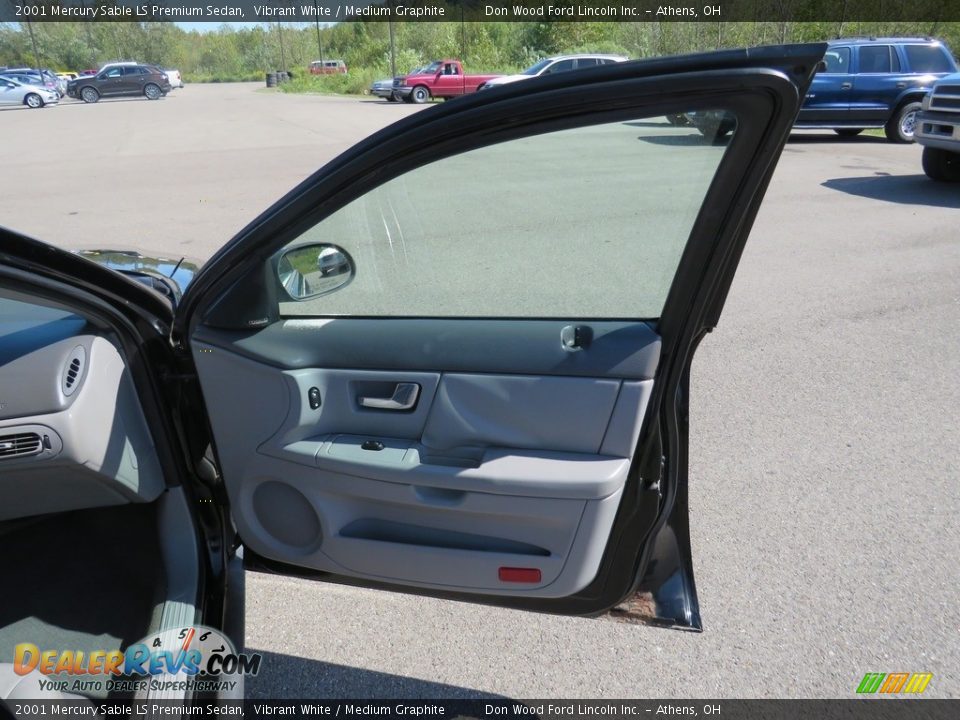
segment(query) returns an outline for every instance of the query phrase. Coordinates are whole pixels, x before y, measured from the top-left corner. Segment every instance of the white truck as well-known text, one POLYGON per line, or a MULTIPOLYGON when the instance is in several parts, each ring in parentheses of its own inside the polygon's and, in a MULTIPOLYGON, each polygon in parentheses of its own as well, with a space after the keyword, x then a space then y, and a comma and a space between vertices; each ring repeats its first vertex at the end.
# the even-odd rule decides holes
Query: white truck
POLYGON ((185 87, 179 70, 173 69, 163 69, 164 74, 166 74, 171 85, 171 88, 175 89, 185 87))
POLYGON ((921 110, 916 117, 915 136, 916 142, 923 146, 922 167, 927 176, 936 181, 951 182, 960 182, 960 73, 946 76, 935 82, 923 100, 921 110))

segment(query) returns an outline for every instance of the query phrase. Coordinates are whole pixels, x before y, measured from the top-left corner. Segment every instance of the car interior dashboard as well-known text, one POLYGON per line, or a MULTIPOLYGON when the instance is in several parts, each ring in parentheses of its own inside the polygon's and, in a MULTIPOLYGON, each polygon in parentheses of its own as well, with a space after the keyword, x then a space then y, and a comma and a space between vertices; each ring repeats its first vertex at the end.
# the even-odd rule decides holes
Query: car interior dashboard
POLYGON ((5 289, 0 295, 0 521, 49 513, 156 500, 164 488, 163 476, 130 374, 110 332, 72 312, 5 289))

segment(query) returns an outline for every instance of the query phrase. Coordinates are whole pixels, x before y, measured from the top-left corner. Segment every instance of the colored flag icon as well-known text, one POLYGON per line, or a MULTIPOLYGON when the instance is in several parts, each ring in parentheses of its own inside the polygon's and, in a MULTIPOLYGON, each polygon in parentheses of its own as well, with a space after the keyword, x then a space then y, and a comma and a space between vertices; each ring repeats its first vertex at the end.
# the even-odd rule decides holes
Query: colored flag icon
POLYGON ((924 692, 932 678, 932 673, 866 673, 855 691, 859 694, 894 694, 905 693, 918 694, 924 692))

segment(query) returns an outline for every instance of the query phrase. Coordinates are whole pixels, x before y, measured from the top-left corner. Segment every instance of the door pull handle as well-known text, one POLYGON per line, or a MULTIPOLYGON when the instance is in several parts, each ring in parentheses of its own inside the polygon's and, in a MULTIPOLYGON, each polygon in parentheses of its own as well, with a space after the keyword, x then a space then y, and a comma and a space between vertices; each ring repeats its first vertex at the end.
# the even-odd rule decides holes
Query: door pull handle
POLYGON ((363 396, 358 397, 358 403, 362 407, 379 410, 400 411, 410 410, 414 408, 419 397, 420 387, 418 383, 397 383, 392 396, 388 398, 371 397, 363 396))

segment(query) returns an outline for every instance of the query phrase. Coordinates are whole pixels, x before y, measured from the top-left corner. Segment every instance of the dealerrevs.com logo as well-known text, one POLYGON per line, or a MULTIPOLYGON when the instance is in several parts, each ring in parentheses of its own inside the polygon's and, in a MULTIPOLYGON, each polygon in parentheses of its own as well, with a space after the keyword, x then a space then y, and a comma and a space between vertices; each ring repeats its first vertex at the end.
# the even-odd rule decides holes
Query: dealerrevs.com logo
POLYGON ((238 675, 257 675, 263 657, 258 653, 237 653, 231 641, 216 629, 198 625, 168 629, 146 637, 122 650, 89 650, 42 648, 26 641, 15 646, 14 671, 19 676, 33 676, 40 691, 75 693, 96 691, 117 692, 132 692, 146 690, 221 692, 236 689, 238 675))

